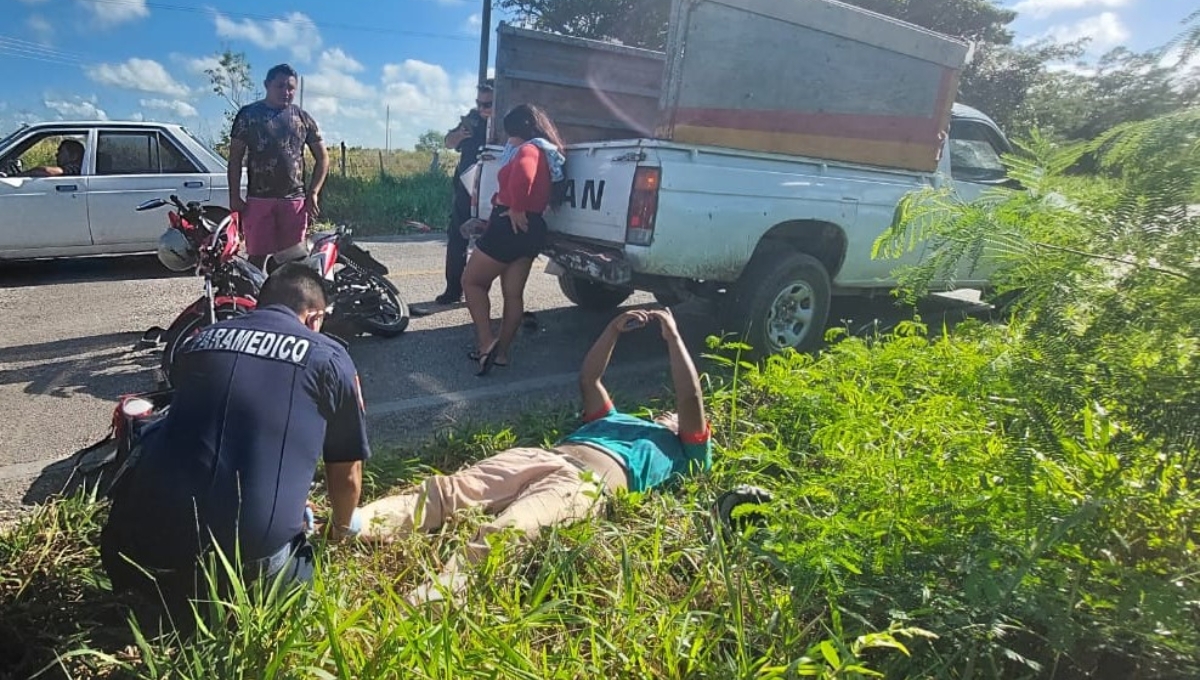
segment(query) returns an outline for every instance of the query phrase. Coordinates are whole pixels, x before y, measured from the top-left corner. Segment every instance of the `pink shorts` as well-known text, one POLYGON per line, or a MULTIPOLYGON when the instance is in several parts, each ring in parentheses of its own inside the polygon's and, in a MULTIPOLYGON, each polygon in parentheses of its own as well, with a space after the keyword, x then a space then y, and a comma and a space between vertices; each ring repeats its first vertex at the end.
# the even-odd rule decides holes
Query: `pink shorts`
POLYGON ((264 256, 273 254, 302 242, 305 238, 308 224, 304 198, 289 199, 257 198, 246 198, 246 207, 240 218, 245 240, 246 254, 252 256, 264 256))

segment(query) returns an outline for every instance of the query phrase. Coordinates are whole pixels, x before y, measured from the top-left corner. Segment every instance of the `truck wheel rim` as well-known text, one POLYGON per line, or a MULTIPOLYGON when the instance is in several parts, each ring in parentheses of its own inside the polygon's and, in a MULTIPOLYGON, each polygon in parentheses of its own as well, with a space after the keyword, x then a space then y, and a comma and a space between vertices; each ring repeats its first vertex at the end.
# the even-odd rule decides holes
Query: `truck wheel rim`
POLYGON ((815 301, 814 289, 802 280, 790 284, 777 295, 770 307, 766 322, 767 338, 772 350, 777 351, 798 346, 810 331, 815 301))

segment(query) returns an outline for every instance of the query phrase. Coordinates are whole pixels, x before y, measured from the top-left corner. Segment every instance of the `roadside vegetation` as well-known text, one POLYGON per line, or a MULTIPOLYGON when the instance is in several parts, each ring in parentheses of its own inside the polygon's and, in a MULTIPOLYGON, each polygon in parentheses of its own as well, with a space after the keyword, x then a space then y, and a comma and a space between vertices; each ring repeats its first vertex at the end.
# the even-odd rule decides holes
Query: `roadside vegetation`
MULTIPOLYGON (((876 244, 881 257, 929 239, 928 263, 905 273, 903 293, 916 296, 939 269, 999 266, 996 295, 1010 300, 1003 316, 942 329, 906 322, 887 335, 863 339, 832 332, 830 348, 816 356, 788 354, 755 366, 739 360, 740 345, 712 339, 709 402, 718 447, 714 472, 669 492, 619 497, 603 520, 552 531, 524 549, 505 539, 476 573, 462 606, 411 608, 401 596, 430 575, 471 535, 477 516, 381 550, 325 545, 313 589, 260 604, 247 592, 199 608, 218 613, 192 639, 159 638, 127 618, 109 594, 95 548, 105 506, 77 497, 50 504, 0 536, 0 676, 183 678, 795 678, 1200 678, 1200 374, 1200 221, 1187 205, 1200 174, 1200 111, 1191 108, 1150 122, 1121 126, 1086 144, 1056 144, 1035 135, 1010 162, 1010 175, 1025 191, 998 189, 965 206, 939 191, 915 196, 902 206, 898 225, 876 244), (744 482, 771 489, 775 498, 740 535, 714 528, 709 509, 718 492, 744 482), (1103 176, 1068 176, 1085 159, 1103 176)), ((572 425, 573 413, 530 414, 518 423, 447 434, 417 451, 391 451, 372 465, 373 497, 511 445, 552 442, 572 425)))

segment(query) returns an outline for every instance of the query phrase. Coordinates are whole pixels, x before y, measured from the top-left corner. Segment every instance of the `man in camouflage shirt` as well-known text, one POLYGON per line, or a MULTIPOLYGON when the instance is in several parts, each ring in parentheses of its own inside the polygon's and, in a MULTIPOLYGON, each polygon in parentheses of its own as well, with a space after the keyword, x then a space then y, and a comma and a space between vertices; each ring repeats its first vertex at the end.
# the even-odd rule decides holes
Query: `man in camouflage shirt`
POLYGON ((252 262, 262 267, 270 254, 284 260, 302 256, 309 218, 316 218, 320 211, 319 197, 328 171, 328 158, 317 124, 310 115, 293 103, 298 81, 297 73, 290 65, 280 64, 270 69, 264 82, 266 95, 264 99, 242 107, 236 115, 232 126, 228 172, 230 208, 240 214, 246 241, 246 251, 252 262), (304 146, 309 148, 315 160, 310 186, 304 190, 304 146), (245 159, 249 177, 247 197, 243 200, 241 194, 242 166, 245 159))

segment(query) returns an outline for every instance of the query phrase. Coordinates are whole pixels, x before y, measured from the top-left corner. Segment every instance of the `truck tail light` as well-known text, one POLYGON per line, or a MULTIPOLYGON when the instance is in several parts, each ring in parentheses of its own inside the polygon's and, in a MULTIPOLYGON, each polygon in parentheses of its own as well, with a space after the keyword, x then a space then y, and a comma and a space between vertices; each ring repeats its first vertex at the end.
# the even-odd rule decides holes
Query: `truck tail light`
POLYGON ((660 167, 639 167, 635 172, 627 220, 626 244, 649 246, 652 241, 655 226, 661 175, 660 167))

